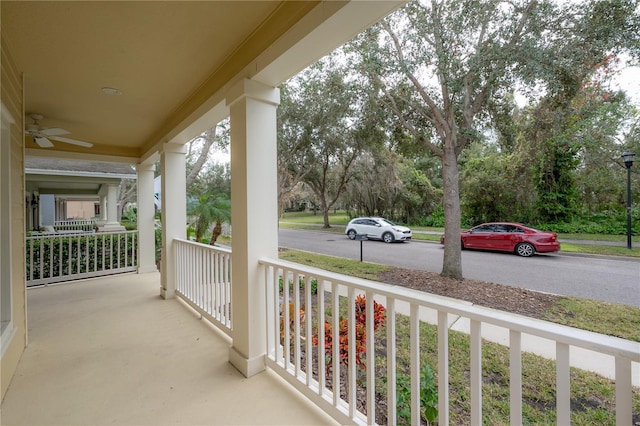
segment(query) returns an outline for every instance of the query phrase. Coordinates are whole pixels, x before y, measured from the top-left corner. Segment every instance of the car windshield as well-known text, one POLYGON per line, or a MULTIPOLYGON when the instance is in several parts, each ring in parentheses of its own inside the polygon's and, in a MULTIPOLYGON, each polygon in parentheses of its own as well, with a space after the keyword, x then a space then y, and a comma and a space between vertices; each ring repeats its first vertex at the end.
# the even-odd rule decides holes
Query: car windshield
POLYGON ((392 222, 386 219, 380 219, 381 221, 382 222, 389 225, 390 226, 395 226, 395 223, 392 222))

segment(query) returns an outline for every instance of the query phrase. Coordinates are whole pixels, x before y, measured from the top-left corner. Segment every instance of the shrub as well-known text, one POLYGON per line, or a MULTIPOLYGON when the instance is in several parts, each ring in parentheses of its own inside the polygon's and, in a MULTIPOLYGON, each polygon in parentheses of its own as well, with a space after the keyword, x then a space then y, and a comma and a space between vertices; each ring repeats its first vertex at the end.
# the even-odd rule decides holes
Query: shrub
MULTIPOLYGON (((355 302, 355 336, 356 340, 355 345, 355 360, 357 365, 362 369, 366 368, 362 356, 366 351, 366 296, 358 295, 355 302)), ((349 352, 348 319, 341 319, 339 322, 339 328, 338 339, 340 348, 339 353, 340 361, 347 366, 349 361, 348 354, 349 352)), ((333 343, 334 339, 332 325, 327 320, 324 325, 325 335, 325 354, 328 359, 331 359, 333 351, 333 343)), ((386 319, 384 306, 374 301, 373 327, 375 332, 384 323, 386 319)), ((313 345, 318 345, 319 341, 318 333, 315 333, 312 338, 313 345)), ((330 361, 326 366, 330 369, 330 361)))

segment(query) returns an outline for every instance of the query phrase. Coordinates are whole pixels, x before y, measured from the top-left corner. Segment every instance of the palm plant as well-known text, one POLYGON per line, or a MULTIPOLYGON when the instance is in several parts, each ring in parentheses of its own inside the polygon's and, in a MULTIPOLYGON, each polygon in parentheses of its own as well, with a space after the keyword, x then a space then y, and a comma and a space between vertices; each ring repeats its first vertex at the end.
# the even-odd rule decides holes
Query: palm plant
POLYGON ((200 242, 210 227, 211 223, 215 223, 210 241, 210 245, 214 245, 222 230, 222 222, 230 220, 231 214, 231 203, 227 194, 217 191, 212 191, 196 197, 189 203, 188 214, 196 218, 195 225, 195 241, 200 242))

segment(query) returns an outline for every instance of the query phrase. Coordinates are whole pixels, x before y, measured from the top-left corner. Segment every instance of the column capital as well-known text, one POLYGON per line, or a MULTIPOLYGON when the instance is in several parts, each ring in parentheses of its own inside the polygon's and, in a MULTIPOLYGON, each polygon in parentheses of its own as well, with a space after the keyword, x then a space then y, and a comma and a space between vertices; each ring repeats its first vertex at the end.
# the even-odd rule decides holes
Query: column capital
POLYGON ((278 88, 266 85, 257 81, 248 79, 242 79, 229 89, 226 96, 226 103, 228 107, 240 100, 245 98, 249 98, 278 106, 280 102, 280 92, 278 88))
POLYGON ((135 169, 136 167, 136 172, 140 173, 141 172, 155 172, 156 168, 155 164, 153 163, 138 163, 140 164, 136 164, 135 169))
POLYGON ((160 151, 161 154, 170 153, 182 154, 186 154, 186 146, 182 144, 170 143, 171 142, 166 142, 162 144, 160 151))

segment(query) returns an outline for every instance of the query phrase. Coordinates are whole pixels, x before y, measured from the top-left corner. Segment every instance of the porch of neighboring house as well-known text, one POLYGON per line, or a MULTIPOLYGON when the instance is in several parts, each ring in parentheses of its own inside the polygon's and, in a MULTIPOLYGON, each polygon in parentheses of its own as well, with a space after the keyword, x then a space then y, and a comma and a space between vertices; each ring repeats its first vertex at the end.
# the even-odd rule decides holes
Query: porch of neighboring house
POLYGON ((333 420, 270 370, 246 380, 228 361, 230 339, 209 325, 178 299, 164 300, 157 293, 161 276, 157 273, 119 275, 27 290, 29 342, 2 406, 2 425, 66 424, 149 424, 334 424, 333 420))
POLYGON ((96 230, 104 232, 120 231, 124 230, 119 221, 118 209, 120 188, 123 181, 136 181, 136 170, 129 164, 122 164, 94 161, 85 161, 29 156, 25 158, 25 213, 27 231, 37 231, 69 233, 73 232, 92 232, 96 230))

